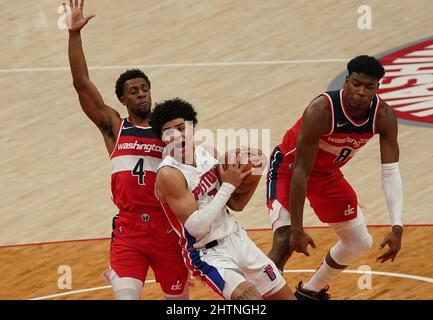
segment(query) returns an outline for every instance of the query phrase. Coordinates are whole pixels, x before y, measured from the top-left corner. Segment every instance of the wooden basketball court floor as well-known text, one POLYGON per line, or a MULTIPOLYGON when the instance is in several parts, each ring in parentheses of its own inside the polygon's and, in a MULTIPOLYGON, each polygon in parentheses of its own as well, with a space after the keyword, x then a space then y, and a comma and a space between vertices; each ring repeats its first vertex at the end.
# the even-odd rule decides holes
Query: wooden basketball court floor
MULTIPOLYGON (((430 0, 385 2, 381 1, 256 1, 207 0, 198 2, 167 0, 158 1, 126 0, 104 2, 86 0, 86 13, 96 13, 96 18, 89 23, 82 35, 91 77, 107 103, 125 116, 125 110, 114 96, 114 84, 119 74, 129 67, 138 66, 148 74, 152 82, 153 102, 177 96, 193 102, 199 112, 199 127, 214 130, 226 128, 270 129, 270 149, 279 142, 285 130, 295 122, 309 101, 327 88, 331 81, 344 70, 349 59, 360 54, 373 55, 432 35, 428 25, 433 19, 433 4, 430 0), (368 4, 372 10, 372 30, 358 29, 358 6, 368 4)), ((0 17, 0 145, 2 151, 0 189, 0 299, 112 299, 111 289, 102 281, 100 274, 107 268, 112 217, 117 212, 110 199, 110 167, 100 134, 81 111, 68 69, 67 54, 67 32, 58 28, 60 3, 44 0, 36 2, 4 0, 0 17), (64 290, 58 289, 58 267, 64 265, 72 268, 72 288, 64 290)), ((370 231, 374 238, 374 247, 369 254, 359 259, 331 285, 332 297, 338 299, 433 299, 433 214, 432 129, 399 124, 400 161, 405 193, 404 214, 405 227, 402 251, 393 263, 378 264, 374 259, 380 254, 379 245, 389 228, 387 210, 381 186, 378 138, 369 143, 343 171, 358 193, 370 231), (371 287, 360 290, 358 283, 364 276, 357 271, 371 269, 371 287)), ((295 255, 287 262, 285 277, 292 289, 300 279, 306 281, 336 240, 334 233, 319 222, 306 204, 305 224, 318 245, 310 257, 295 255)), ((264 252, 269 251, 272 236, 265 207, 265 184, 263 178, 254 197, 238 220, 264 252)), ((147 299, 162 299, 161 291, 150 273, 142 298, 147 299)), ((195 280, 191 293, 192 299, 220 299, 195 280)))

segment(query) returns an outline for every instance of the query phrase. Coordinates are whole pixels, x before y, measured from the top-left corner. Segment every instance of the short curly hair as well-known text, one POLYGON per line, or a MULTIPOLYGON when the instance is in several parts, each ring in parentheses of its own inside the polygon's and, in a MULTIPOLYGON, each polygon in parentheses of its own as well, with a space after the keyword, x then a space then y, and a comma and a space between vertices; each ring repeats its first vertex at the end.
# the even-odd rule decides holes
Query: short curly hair
POLYGON ((349 62, 347 66, 348 73, 350 76, 353 72, 362 73, 374 77, 379 81, 384 75, 385 71, 380 61, 375 58, 371 56, 365 55, 361 55, 354 58, 349 62))
POLYGON ((175 119, 182 118, 186 121, 192 121, 195 126, 198 122, 197 113, 192 105, 188 102, 179 98, 172 99, 166 100, 160 103, 156 103, 153 110, 149 116, 148 121, 156 135, 162 138, 162 128, 164 124, 175 119))
POLYGON ((132 69, 126 71, 120 75, 116 82, 115 89, 116 96, 117 96, 119 100, 124 95, 123 92, 125 82, 131 79, 138 78, 143 78, 148 84, 150 89, 151 85, 150 80, 144 72, 138 69, 132 69))

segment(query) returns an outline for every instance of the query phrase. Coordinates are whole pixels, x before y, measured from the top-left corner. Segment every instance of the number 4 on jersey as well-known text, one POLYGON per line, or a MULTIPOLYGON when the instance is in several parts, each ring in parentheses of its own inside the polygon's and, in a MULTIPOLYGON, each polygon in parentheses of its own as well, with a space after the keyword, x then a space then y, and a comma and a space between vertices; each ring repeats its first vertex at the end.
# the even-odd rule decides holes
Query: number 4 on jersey
POLYGON ((145 185, 144 178, 146 174, 145 170, 144 169, 144 159, 142 158, 140 158, 132 171, 132 175, 138 177, 138 184, 141 185, 145 185))

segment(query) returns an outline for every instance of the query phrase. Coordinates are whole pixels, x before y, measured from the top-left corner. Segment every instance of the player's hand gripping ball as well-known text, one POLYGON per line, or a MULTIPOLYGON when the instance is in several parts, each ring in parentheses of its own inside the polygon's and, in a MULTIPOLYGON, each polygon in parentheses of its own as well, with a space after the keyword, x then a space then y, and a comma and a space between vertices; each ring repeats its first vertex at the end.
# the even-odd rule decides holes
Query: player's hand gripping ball
POLYGON ((220 161, 225 171, 228 164, 235 164, 237 159, 238 155, 240 155, 240 164, 246 164, 243 170, 243 172, 251 169, 251 173, 245 177, 240 185, 236 188, 235 193, 244 193, 248 192, 252 189, 256 188, 258 184, 266 166, 266 158, 261 150, 257 148, 252 148, 242 147, 227 151, 224 156, 220 161))

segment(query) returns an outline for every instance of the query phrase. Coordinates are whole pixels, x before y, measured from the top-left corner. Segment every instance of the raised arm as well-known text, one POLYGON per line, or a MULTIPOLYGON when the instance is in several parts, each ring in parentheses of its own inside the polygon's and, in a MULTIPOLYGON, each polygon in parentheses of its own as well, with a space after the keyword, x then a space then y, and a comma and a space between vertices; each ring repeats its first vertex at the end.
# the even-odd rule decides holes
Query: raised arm
POLYGON ((68 54, 73 83, 75 90, 77 91, 81 107, 90 120, 99 128, 104 138, 107 149, 110 154, 113 149, 116 137, 116 132, 120 119, 119 113, 110 107, 106 106, 99 92, 90 79, 81 41, 81 30, 94 15, 84 17, 83 12, 84 0, 78 1, 79 0, 70 1, 71 11, 67 21, 69 32, 68 54))
POLYGON ((386 235, 384 240, 379 247, 384 248, 387 244, 389 247, 387 251, 376 259, 382 262, 389 260, 393 261, 400 250, 403 230, 402 216, 403 204, 403 191, 402 182, 399 169, 399 148, 397 139, 398 131, 398 126, 396 117, 392 110, 392 108, 383 101, 381 101, 381 108, 378 115, 377 130, 380 136, 380 148, 382 168, 382 185, 388 207, 392 228, 391 232, 386 235))
POLYGON ((296 155, 290 187, 290 196, 291 220, 292 224, 291 229, 291 246, 293 250, 304 253, 305 255, 309 256, 307 249, 308 244, 315 248, 314 242, 310 236, 304 232, 303 225, 303 211, 307 190, 308 179, 316 158, 320 136, 329 132, 331 118, 329 106, 325 97, 321 96, 312 101, 304 112, 300 131, 297 137, 296 150, 296 155))

